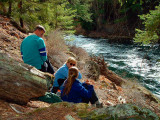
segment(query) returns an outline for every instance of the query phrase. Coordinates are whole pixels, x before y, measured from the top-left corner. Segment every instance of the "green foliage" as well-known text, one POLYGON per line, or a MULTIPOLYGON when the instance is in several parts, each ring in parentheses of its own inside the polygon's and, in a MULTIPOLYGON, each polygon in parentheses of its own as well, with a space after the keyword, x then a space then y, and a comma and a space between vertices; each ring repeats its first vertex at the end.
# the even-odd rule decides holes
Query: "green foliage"
POLYGON ((7 15, 7 10, 8 4, 6 4, 10 1, 8 0, 0 0, 0 14, 5 15, 7 15))
POLYGON ((65 31, 65 33, 69 34, 73 34, 75 32, 74 29, 73 23, 74 21, 73 22, 76 12, 76 10, 70 8, 69 6, 69 2, 65 0, 62 1, 64 2, 56 6, 55 10, 54 19, 55 17, 54 21, 56 26, 55 25, 55 29, 58 28, 64 31, 65 31))
POLYGON ((141 0, 124 0, 122 4, 122 2, 123 1, 120 0, 119 1, 122 1, 119 3, 121 3, 122 7, 120 11, 121 11, 121 14, 125 15, 128 20, 128 21, 132 21, 132 19, 136 19, 138 14, 140 14, 142 11, 143 10, 142 5, 143 1, 141 0))
POLYGON ((158 6, 157 6, 155 10, 151 10, 148 14, 144 15, 140 15, 140 19, 144 21, 143 23, 145 27, 144 30, 136 29, 136 33, 137 32, 134 39, 135 42, 145 44, 151 44, 149 43, 153 44, 157 43, 160 36, 160 5, 158 6))
POLYGON ((119 23, 127 20, 127 17, 125 15, 124 17, 116 19, 114 22, 115 23, 119 23))
MULTIPOLYGON (((121 5, 121 6, 126 3, 131 3, 135 4, 138 0, 118 0, 121 5)), ((142 6, 143 3, 143 0, 139 0, 139 2, 142 6)))
POLYGON ((47 27, 47 31, 51 30, 52 29, 59 29, 63 31, 67 34, 73 34, 75 32, 74 29, 73 22, 75 15, 76 10, 71 9, 69 6, 69 2, 66 0, 60 0, 62 1, 56 0, 49 0, 51 1, 44 2, 41 6, 40 14, 38 15, 41 22, 45 27, 46 29, 47 27))
POLYGON ((22 19, 25 26, 28 30, 29 31, 33 30, 33 29, 37 24, 41 24, 45 27, 47 32, 51 30, 52 29, 56 29, 58 28, 62 30, 66 33, 68 34, 72 34, 75 32, 74 29, 74 24, 73 24, 75 16, 76 16, 76 10, 72 8, 71 9, 70 3, 66 0, 60 0, 62 1, 56 0, 47 0, 43 1, 39 0, 20 0, 22 1, 16 0, 2 0, 4 1, 0 2, 0 7, 5 4, 5 8, 8 8, 9 6, 9 1, 12 1, 12 11, 11 15, 12 19, 18 23, 20 22, 20 19, 22 19), (20 6, 20 1, 23 4, 21 5, 20 6))
POLYGON ((96 25, 94 25, 96 24, 92 22, 88 22, 81 20, 81 22, 82 28, 88 31, 94 30, 96 25))
POLYGON ((13 20, 17 22, 17 23, 19 22, 19 18, 22 18, 25 24, 28 28, 28 30, 34 30, 32 29, 36 26, 34 25, 41 24, 41 22, 38 17, 38 16, 40 13, 41 7, 39 3, 38 5, 38 1, 33 0, 27 1, 29 0, 23 0, 22 7, 21 9, 19 8, 18 7, 19 2, 14 2, 14 6, 13 6, 11 15, 13 20))
POLYGON ((76 10, 76 18, 80 20, 80 19, 87 22, 92 22, 91 16, 92 14, 90 10, 91 6, 91 2, 94 0, 71 0, 71 4, 70 4, 72 8, 76 10))
MULTIPOLYGON (((32 31, 36 24, 41 24, 46 28, 47 32, 52 30, 59 29, 63 31, 68 34, 72 34, 75 32, 74 27, 75 26, 80 23, 83 28, 88 31, 95 30, 103 30, 103 27, 104 29, 106 23, 117 23, 124 22, 128 23, 132 28, 131 23, 135 24, 136 20, 138 19, 137 15, 143 12, 144 6, 147 5, 146 9, 147 8, 148 8, 152 1, 153 0, 145 0, 147 1, 139 0, 0 0, 0 14, 3 14, 9 16, 23 27, 23 26, 29 30, 27 31, 32 31), (22 5, 20 6, 21 1, 22 5)), ((150 36, 151 33, 154 37, 151 39, 157 39, 157 37, 155 33, 158 33, 158 31, 152 32, 150 32, 153 31, 157 28, 158 22, 159 22, 157 18, 150 20, 153 17, 147 16, 142 16, 141 19, 149 19, 144 21, 151 21, 145 23, 146 25, 146 30, 149 29, 151 30, 144 35, 150 36)), ((155 4, 153 2, 152 8, 155 4)), ((137 31, 137 33, 142 33, 139 31, 137 31)), ((154 13, 150 13, 153 15, 154 17, 154 13)), ((158 0, 156 0, 156 5, 157 3, 158 0)))
POLYGON ((149 31, 145 31, 144 29, 144 31, 139 29, 136 29, 136 33, 137 32, 135 35, 134 40, 136 43, 148 44, 152 43, 153 44, 157 43, 158 39, 158 35, 155 33, 151 35, 149 31))

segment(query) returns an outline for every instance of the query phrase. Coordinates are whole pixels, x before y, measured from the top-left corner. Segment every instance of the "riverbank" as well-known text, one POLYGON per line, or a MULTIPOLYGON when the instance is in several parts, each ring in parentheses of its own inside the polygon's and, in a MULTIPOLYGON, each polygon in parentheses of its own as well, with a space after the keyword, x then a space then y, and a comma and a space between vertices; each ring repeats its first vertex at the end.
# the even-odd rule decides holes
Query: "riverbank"
MULTIPOLYGON (((103 75, 99 76, 98 81, 93 81, 95 80, 90 79, 90 83, 93 84, 101 102, 103 102, 105 108, 106 107, 115 106, 119 104, 123 104, 128 103, 130 104, 133 103, 152 110, 154 112, 159 116, 160 110, 159 106, 160 106, 159 100, 152 94, 144 88, 132 82, 128 82, 124 84, 120 85, 117 85, 112 81, 107 78, 103 75)), ((49 104, 44 102, 38 101, 31 101, 26 105, 21 105, 10 102, 4 101, 5 100, 0 100, 0 119, 37 119, 37 118, 42 119, 56 119, 60 120, 64 119, 66 120, 68 118, 64 118, 68 115, 71 116, 77 120, 81 118, 78 117, 78 112, 73 109, 65 107, 70 105, 65 104, 60 107, 56 107, 59 105, 55 104, 49 104)), ((1 17, 0 20, 0 50, 1 52, 7 54, 13 61, 17 61, 20 64, 24 62, 22 61, 19 48, 22 41, 24 37, 28 36, 27 35, 22 33, 19 31, 14 27, 12 25, 8 19, 1 17)), ((63 64, 65 60, 68 56, 64 51, 63 53, 57 54, 57 52, 54 56, 54 60, 52 57, 51 62, 58 66, 54 66, 55 68, 59 68, 60 64, 63 64), (63 59, 63 61, 59 60, 63 59)), ((116 74, 111 71, 110 70, 108 74, 110 74, 114 75, 116 74)), ((91 110, 96 108, 94 108, 90 107, 90 108, 86 110, 91 110)), ((77 54, 72 51, 69 52, 73 52, 76 56, 77 54)), ((84 108, 78 108, 78 110, 79 110, 84 108)), ((11 72, 8 72, 8 77, 10 73, 11 72)), ((82 79, 85 81, 86 79, 87 78, 82 79)), ((84 64, 80 64, 83 69, 82 65, 84 64)), ((0 80, 3 82, 3 79, 0 80)), ((81 104, 79 105, 83 107, 81 104)), ((85 70, 84 73, 86 72, 85 70)), ((16 78, 11 78, 14 79, 16 78)))
POLYGON ((118 24, 114 24, 112 25, 106 25, 104 29, 97 31, 99 30, 95 31, 88 31, 84 30, 79 24, 76 28, 76 35, 82 35, 90 38, 94 38, 98 39, 102 38, 104 39, 108 39, 108 42, 111 43, 126 44, 133 44, 134 40, 133 42, 133 39, 135 32, 133 29, 130 29, 130 30, 126 28, 126 31, 124 28, 123 30, 121 29, 122 25, 120 28, 118 24))
POLYGON ((158 46, 145 46, 118 44, 110 44, 107 39, 98 39, 88 38, 84 36, 80 35, 78 36, 73 36, 74 41, 69 42, 68 44, 71 45, 75 45, 78 47, 83 47, 90 55, 103 56, 104 56, 105 62, 109 63, 109 69, 113 71, 117 74, 123 78, 128 79, 139 82, 142 86, 146 87, 149 90, 154 94, 158 96, 160 95, 160 88, 159 84, 160 76, 159 71, 160 73, 160 63, 156 60, 160 57, 159 54, 160 47, 158 46))

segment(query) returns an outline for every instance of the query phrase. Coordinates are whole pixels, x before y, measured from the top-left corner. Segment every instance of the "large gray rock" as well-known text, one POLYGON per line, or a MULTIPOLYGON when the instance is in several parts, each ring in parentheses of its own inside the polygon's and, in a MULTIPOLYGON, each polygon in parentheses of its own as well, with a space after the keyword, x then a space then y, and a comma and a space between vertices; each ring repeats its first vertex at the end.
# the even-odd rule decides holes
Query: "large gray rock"
POLYGON ((119 104, 115 106, 110 106, 105 108, 97 109, 93 111, 89 112, 86 112, 86 109, 85 111, 80 113, 79 115, 82 120, 159 120, 159 117, 153 112, 149 109, 140 107, 136 105, 132 104, 119 104))
POLYGON ((20 62, 16 61, 7 55, 3 53, 0 53, 0 99, 6 100, 7 101, 14 102, 20 104, 25 104, 32 98, 40 97, 41 96, 45 95, 45 93, 47 90, 47 81, 48 81, 45 76, 41 72, 34 68, 30 66, 20 62))

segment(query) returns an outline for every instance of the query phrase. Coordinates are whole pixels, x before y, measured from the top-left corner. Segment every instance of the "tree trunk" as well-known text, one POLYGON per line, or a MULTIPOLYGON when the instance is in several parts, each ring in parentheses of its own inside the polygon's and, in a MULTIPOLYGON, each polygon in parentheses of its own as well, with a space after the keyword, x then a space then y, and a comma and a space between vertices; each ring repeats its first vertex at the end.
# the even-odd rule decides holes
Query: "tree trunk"
POLYGON ((106 76, 106 78, 107 78, 114 83, 119 86, 121 86, 124 82, 125 84, 126 80, 120 77, 113 72, 109 70, 105 71, 106 72, 102 75, 106 76))
POLYGON ((9 4, 8 11, 8 17, 10 18, 11 17, 12 7, 12 2, 13 1, 9 0, 9 4))
POLYGON ((24 27, 23 20, 20 16, 20 26, 23 28, 24 27))
POLYGON ((25 33, 29 32, 24 28, 22 28, 19 24, 12 20, 9 22, 11 22, 14 27, 15 27, 20 31, 24 33, 25 33))
MULTIPOLYGON (((22 0, 19 2, 20 15, 20 17, 23 13, 22 12, 22 0)), ((20 25, 23 29, 24 25, 22 17, 19 18, 20 22, 20 25)))
POLYGON ((20 104, 27 104, 31 98, 34 98, 39 97, 45 95, 45 93, 47 90, 47 80, 44 75, 39 72, 39 75, 37 75, 33 74, 34 69, 31 69, 32 67, 23 63, 20 63, 10 58, 5 54, 0 53, 0 99, 2 99, 10 102, 14 102, 20 104))

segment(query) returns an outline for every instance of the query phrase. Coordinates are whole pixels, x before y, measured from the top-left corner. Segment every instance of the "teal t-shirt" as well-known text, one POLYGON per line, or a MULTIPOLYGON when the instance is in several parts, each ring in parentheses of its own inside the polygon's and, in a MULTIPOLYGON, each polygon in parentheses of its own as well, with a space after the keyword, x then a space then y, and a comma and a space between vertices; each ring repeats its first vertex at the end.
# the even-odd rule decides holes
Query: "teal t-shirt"
POLYGON ((34 34, 32 35, 31 35, 27 37, 22 41, 20 49, 21 51, 22 56, 24 63, 31 65, 38 69, 41 69, 41 66, 47 59, 46 47, 43 39, 40 37, 34 34))

